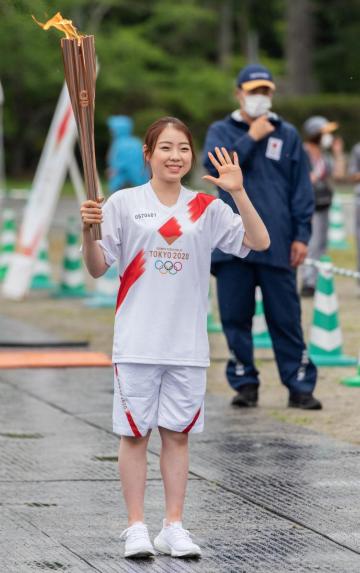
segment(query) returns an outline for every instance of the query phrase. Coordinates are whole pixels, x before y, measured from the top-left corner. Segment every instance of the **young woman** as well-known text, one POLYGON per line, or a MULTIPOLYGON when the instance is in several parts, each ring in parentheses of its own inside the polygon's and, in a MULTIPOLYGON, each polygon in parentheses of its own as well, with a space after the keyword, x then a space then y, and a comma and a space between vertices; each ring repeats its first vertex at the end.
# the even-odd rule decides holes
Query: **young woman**
POLYGON ((95 202, 88 200, 81 207, 83 226, 83 254, 87 268, 93 277, 100 277, 115 261, 119 265, 121 280, 116 309, 113 352, 114 380, 113 431, 121 437, 119 451, 119 473, 128 514, 128 527, 123 533, 126 557, 152 556, 154 551, 144 520, 144 499, 146 476, 146 452, 151 430, 158 426, 162 443, 160 467, 164 484, 166 511, 162 529, 154 542, 155 548, 174 557, 201 556, 201 551, 182 526, 182 516, 188 473, 188 435, 203 430, 206 378, 209 356, 206 327, 211 251, 217 247, 236 256, 245 257, 250 249, 261 250, 268 248, 270 243, 267 231, 244 190, 242 174, 236 153, 231 158, 226 148, 216 149, 216 156, 208 154, 219 174, 219 179, 209 176, 203 178, 230 192, 241 215, 236 214, 222 201, 210 195, 194 192, 181 185, 181 180, 190 170, 195 158, 191 134, 186 125, 176 118, 164 117, 152 124, 146 133, 143 151, 152 175, 150 181, 144 185, 119 191, 110 197, 103 208, 95 202), (102 222, 102 241, 93 241, 90 234, 90 225, 102 222))

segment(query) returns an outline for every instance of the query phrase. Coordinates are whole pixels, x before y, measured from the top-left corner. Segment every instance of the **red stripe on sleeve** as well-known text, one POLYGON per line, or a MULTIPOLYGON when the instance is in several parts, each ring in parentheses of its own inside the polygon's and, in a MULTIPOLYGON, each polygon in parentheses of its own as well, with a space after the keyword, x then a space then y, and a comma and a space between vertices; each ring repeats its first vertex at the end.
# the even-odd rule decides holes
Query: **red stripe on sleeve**
POLYGON ((116 309, 115 313, 116 313, 124 300, 128 292, 131 287, 140 277, 145 271, 145 263, 144 252, 142 249, 134 258, 131 262, 126 268, 123 275, 120 280, 121 280, 117 298, 116 309))
POLYGON ((195 424, 199 417, 201 410, 201 408, 200 408, 195 415, 192 421, 182 432, 183 433, 188 433, 192 428, 195 424))
POLYGON ((217 198, 214 196, 203 193, 197 193, 196 197, 188 203, 189 215, 192 222, 196 222, 201 216, 207 208, 210 203, 217 198))

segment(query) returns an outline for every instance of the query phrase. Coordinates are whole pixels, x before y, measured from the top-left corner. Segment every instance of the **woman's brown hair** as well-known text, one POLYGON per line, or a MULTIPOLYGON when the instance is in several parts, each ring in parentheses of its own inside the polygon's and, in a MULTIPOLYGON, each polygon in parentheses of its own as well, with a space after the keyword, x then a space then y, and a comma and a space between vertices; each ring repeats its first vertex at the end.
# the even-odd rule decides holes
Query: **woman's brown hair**
MULTIPOLYGON (((185 136, 187 137, 192 154, 192 166, 193 168, 196 159, 195 154, 193 139, 190 131, 186 124, 177 118, 169 116, 167 116, 159 119, 149 126, 145 135, 144 142, 146 149, 146 154, 148 154, 149 158, 153 155, 156 145, 158 139, 160 135, 165 128, 170 125, 176 129, 184 133, 185 136)), ((146 162, 147 162, 146 157, 144 157, 146 162)))

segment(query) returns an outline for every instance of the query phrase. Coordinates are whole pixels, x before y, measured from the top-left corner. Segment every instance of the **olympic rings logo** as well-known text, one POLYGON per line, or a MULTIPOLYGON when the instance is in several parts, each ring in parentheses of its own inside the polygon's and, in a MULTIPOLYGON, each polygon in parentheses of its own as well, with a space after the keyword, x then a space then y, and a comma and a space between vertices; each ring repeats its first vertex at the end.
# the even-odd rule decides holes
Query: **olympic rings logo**
POLYGON ((174 262, 174 264, 171 260, 167 260, 164 262, 159 259, 155 261, 155 267, 160 273, 164 275, 168 274, 175 275, 180 271, 182 270, 182 263, 179 261, 174 262))

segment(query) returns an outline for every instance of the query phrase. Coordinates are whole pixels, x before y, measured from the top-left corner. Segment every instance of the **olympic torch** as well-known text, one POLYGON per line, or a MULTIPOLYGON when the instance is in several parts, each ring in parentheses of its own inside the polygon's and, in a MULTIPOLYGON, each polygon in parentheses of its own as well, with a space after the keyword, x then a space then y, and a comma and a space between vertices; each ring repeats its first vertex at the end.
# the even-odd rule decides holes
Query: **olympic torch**
MULTIPOLYGON (((36 23, 45 30, 53 27, 65 33, 66 37, 61 39, 61 46, 63 58, 65 77, 74 114, 78 129, 81 153, 84 172, 85 184, 88 199, 96 201, 99 199, 97 171, 96 165, 94 131, 95 86, 96 78, 96 63, 94 35, 83 35, 78 32, 71 20, 65 20, 59 12, 55 16, 43 24, 39 22, 33 17, 36 23)), ((99 224, 94 224, 91 229, 93 239, 101 239, 101 228, 99 224)))

